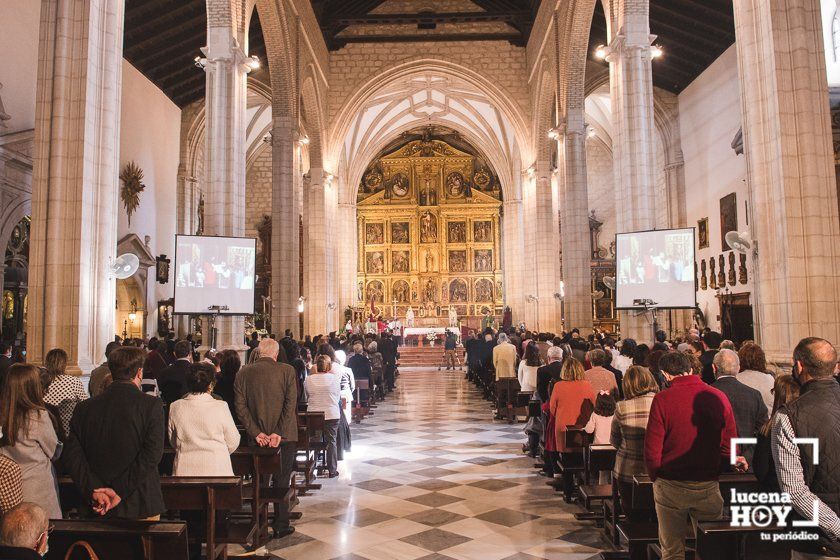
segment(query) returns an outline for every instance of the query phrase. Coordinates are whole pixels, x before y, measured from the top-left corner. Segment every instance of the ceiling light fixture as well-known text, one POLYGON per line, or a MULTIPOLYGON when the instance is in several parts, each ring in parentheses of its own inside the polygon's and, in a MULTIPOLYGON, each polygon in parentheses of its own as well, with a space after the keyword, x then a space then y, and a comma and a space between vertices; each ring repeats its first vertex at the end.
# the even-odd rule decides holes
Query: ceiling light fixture
POLYGON ((204 69, 205 68, 207 63, 207 59, 203 57, 197 55, 194 59, 194 65, 198 68, 204 69))
POLYGON ((554 127, 550 129, 549 129, 547 133, 548 138, 555 141, 559 139, 561 135, 561 131, 559 127, 554 127))
POLYGON ((249 71, 258 69, 261 67, 261 63, 259 57, 254 55, 247 58, 245 62, 246 65, 249 69, 249 71))
POLYGON ((664 50, 662 46, 655 44, 651 46, 651 59, 656 59, 660 58, 665 55, 664 54, 664 50))
POLYGON ((610 48, 602 44, 596 47, 594 54, 595 58, 601 60, 605 60, 610 53, 610 48))

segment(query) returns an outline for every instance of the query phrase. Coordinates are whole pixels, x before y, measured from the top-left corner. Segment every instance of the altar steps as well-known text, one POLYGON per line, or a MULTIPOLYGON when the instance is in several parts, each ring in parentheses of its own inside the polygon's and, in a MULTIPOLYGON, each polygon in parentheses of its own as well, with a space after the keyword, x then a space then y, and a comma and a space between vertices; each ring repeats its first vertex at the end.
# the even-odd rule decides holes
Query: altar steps
MULTIPOLYGON (((444 363, 444 348, 442 343, 438 343, 433 347, 427 345, 418 347, 412 346, 403 346, 399 348, 400 358, 400 366, 405 367, 437 367, 444 363)), ((457 358, 464 367, 464 348, 457 348, 456 351, 457 358)))

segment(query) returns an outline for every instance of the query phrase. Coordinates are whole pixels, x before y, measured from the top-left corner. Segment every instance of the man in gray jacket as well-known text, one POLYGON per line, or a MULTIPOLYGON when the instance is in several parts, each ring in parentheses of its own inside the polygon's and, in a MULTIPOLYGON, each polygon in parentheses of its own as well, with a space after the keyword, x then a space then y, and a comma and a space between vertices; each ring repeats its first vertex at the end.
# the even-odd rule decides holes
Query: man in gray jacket
MULTIPOLYGON (((258 348, 259 359, 241 369, 237 375, 234 385, 236 412, 247 433, 249 444, 264 447, 279 448, 283 468, 273 476, 273 487, 288 491, 295 462, 297 435, 297 392, 296 375, 293 367, 284 363, 278 363, 279 344, 275 339, 267 338, 260 341, 258 348)), ((289 509, 280 502, 274 502, 275 516, 272 526, 276 539, 294 533, 294 528, 289 525, 289 509)))

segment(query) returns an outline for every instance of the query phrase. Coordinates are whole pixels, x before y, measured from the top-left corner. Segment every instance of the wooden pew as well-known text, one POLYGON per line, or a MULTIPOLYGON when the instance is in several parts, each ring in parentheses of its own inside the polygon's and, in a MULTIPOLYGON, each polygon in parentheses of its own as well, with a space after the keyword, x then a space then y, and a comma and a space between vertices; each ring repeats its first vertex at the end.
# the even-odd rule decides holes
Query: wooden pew
POLYGON ((590 444, 584 447, 584 484, 580 485, 579 490, 587 513, 575 514, 577 520, 595 520, 598 525, 603 521, 603 503, 613 498, 613 484, 599 484, 597 480, 601 471, 612 471, 615 462, 616 450, 612 445, 590 444), (597 505, 598 511, 593 511, 593 505, 597 505), (596 482, 591 482, 594 477, 596 482))
POLYGON ((242 544, 246 543, 250 530, 237 532, 234 525, 227 523, 217 527, 216 511, 236 511, 242 509, 242 479, 236 475, 231 477, 161 477, 161 488, 166 506, 169 510, 186 511, 197 511, 206 513, 204 530, 190 536, 189 542, 206 543, 206 560, 227 559, 227 543, 242 544))
MULTIPOLYGON (((622 539, 626 540, 628 544, 629 556, 631 560, 647 560, 649 556, 648 546, 658 542, 658 528, 655 518, 655 505, 653 495, 653 484, 646 475, 634 476, 632 503, 633 513, 639 517, 647 516, 651 521, 625 521, 618 524, 618 529, 622 539)), ((726 504, 732 487, 742 491, 751 491, 757 488, 757 481, 754 475, 741 473, 722 473, 719 479, 720 489, 726 504)), ((694 528, 688 524, 686 535, 687 541, 686 545, 687 549, 694 546, 694 528)), ((657 547, 652 547, 650 552, 655 556, 657 547)))
MULTIPOLYGON (((46 556, 46 560, 65 560, 69 548, 78 541, 86 541, 101 559, 140 560, 185 560, 188 556, 187 531, 186 524, 182 522, 168 522, 121 520, 71 520, 50 520, 54 528, 49 537, 49 551, 46 556)), ((75 552, 70 558, 76 558, 75 552)))
MULTIPOLYGON (((228 522, 222 526, 216 526, 216 511, 235 511, 242 508, 243 492, 243 484, 240 476, 226 477, 182 477, 162 476, 160 480, 164 503, 168 511, 206 511, 206 525, 202 534, 190 535, 189 542, 207 543, 207 559, 227 558, 226 543, 246 544, 254 532, 253 527, 247 526, 243 531, 228 522)), ((63 510, 80 509, 83 500, 76 486, 70 478, 62 476, 59 480, 59 494, 63 510)), ((102 519, 106 523, 118 520, 102 519)))
POLYGON ((730 521, 726 520, 719 521, 702 521, 697 524, 696 545, 696 560, 787 560, 790 556, 792 541, 782 541, 774 542, 761 540, 761 533, 772 534, 789 532, 790 528, 773 526, 767 527, 732 527, 730 521))
POLYGON ((564 433, 565 437, 565 451, 559 453, 558 468, 561 475, 563 496, 566 503, 572 503, 574 499, 575 489, 575 475, 583 475, 584 465, 583 450, 587 442, 587 435, 582 428, 567 425, 567 429, 564 433))

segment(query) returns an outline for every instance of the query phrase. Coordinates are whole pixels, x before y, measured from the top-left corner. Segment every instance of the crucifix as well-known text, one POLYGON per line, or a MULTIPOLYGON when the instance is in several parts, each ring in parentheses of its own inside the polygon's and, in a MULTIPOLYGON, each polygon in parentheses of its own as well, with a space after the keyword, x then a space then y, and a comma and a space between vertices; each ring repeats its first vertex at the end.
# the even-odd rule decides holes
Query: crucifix
POLYGON ((420 206, 434 206, 437 204, 436 189, 432 182, 434 178, 435 174, 434 174, 431 166, 427 165, 423 167, 423 172, 421 175, 423 182, 423 187, 421 191, 420 202, 420 206))

